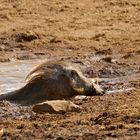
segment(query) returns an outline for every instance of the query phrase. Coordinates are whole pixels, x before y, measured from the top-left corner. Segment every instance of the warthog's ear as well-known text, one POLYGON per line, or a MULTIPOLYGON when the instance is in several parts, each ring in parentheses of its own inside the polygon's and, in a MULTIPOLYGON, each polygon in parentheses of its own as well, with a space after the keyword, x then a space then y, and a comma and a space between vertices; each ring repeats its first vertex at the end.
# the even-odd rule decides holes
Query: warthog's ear
POLYGON ((76 78, 74 77, 78 77, 78 75, 77 71, 73 70, 71 70, 70 75, 71 73, 71 77, 76 78))
POLYGON ((95 80, 95 84, 99 85, 99 83, 97 79, 95 80))

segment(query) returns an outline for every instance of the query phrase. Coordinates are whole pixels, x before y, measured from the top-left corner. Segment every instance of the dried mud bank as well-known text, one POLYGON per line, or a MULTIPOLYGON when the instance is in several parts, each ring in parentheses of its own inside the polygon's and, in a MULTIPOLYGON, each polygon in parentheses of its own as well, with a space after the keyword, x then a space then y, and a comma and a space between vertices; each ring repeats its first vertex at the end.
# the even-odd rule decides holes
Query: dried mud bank
POLYGON ((79 0, 75 1, 72 0, 63 2, 60 0, 56 1, 42 0, 30 0, 30 2, 27 0, 22 1, 20 0, 16 1, 12 1, 2 0, 0 6, 0 61, 3 62, 7 61, 20 60, 49 57, 62 56, 73 56, 82 55, 87 52, 114 54, 140 52, 139 44, 140 45, 139 33, 140 34, 139 26, 140 18, 139 16, 140 12, 140 4, 139 0, 131 0, 121 1, 115 0, 111 2, 109 0, 93 1, 88 0, 84 1, 79 0))
POLYGON ((37 114, 32 111, 32 106, 28 107, 23 107, 10 103, 6 101, 0 102, 0 139, 29 139, 55 139, 60 140, 67 139, 72 140, 77 139, 81 140, 100 139, 134 139, 138 140, 140 136, 140 38, 140 0, 130 0, 121 1, 115 0, 111 1, 107 0, 93 1, 88 0, 84 1, 79 0, 75 1, 71 0, 63 2, 60 0, 55 1, 45 0, 24 0, 12 1, 2 0, 0 6, 0 62, 7 62, 21 60, 41 59, 66 61, 75 63, 80 66, 85 76, 91 78, 96 77, 103 88, 111 93, 100 97, 96 96, 82 99, 69 99, 73 102, 81 107, 81 112, 68 112, 64 114, 37 114))

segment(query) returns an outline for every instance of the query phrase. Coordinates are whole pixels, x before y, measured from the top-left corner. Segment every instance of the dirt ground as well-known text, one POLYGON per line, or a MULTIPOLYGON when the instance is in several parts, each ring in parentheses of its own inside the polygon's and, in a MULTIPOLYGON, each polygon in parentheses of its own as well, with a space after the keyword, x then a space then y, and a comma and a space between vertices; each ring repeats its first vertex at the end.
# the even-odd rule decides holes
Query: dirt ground
POLYGON ((99 83, 106 91, 112 91, 114 92, 103 96, 96 96, 84 99, 70 99, 75 103, 79 105, 83 109, 79 112, 70 112, 63 114, 36 114, 31 111, 31 107, 22 107, 5 102, 0 102, 0 139, 4 140, 35 139, 52 139, 61 140, 65 139, 70 140, 84 140, 105 139, 109 140, 114 138, 121 139, 140 140, 140 1, 138 0, 91 0, 50 0, 1 0, 0 5, 0 63, 13 61, 35 59, 43 59, 69 61, 81 66, 84 75, 88 77, 98 77, 104 79, 99 83))

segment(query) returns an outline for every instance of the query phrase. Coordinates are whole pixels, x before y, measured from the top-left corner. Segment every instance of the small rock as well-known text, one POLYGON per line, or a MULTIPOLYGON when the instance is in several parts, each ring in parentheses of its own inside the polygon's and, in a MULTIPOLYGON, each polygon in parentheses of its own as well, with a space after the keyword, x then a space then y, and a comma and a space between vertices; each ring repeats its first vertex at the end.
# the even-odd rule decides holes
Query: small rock
POLYGON ((80 107, 77 105, 76 105, 70 101, 60 100, 54 100, 52 101, 48 101, 34 105, 33 107, 33 111, 37 113, 48 113, 52 114, 54 113, 63 114, 70 111, 74 111, 76 112, 80 110, 80 107))

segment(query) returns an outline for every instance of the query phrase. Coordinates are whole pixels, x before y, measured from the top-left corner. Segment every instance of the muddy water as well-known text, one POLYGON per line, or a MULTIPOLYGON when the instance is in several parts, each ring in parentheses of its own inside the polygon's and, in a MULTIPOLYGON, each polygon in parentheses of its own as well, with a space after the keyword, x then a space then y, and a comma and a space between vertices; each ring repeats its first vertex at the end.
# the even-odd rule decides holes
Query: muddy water
POLYGON ((25 78, 28 73, 37 65, 43 62, 43 60, 32 60, 28 61, 19 61, 7 63, 1 63, 0 66, 0 94, 6 93, 10 91, 12 91, 21 87, 25 84, 25 78))
MULTIPOLYGON (((47 60, 31 60, 25 61, 25 60, 23 61, 19 61, 7 63, 1 63, 0 66, 0 94, 3 94, 8 92, 11 91, 18 89, 24 85, 25 83, 25 79, 27 75, 33 68, 39 64, 47 60)), ((126 83, 126 82, 128 79, 128 74, 127 76, 123 76, 114 78, 101 78, 101 82, 100 83, 101 85, 107 92, 108 93, 120 92, 130 90, 132 89, 129 83, 121 85, 123 84, 120 83, 126 83)), ((136 79, 137 75, 135 77, 133 73, 132 77, 136 79)), ((130 78, 130 75, 129 76, 130 78)), ((131 79, 132 81, 132 78, 131 79)))

